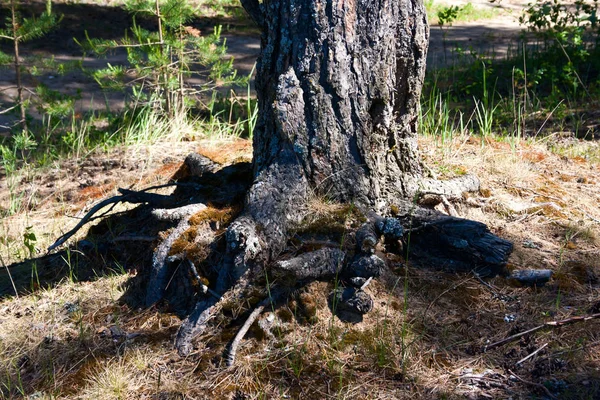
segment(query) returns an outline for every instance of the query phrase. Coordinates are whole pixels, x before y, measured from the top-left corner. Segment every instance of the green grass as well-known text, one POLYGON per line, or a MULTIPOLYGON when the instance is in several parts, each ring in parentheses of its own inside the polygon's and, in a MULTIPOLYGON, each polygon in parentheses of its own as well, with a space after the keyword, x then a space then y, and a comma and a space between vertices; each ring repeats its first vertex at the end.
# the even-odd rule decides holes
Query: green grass
MULTIPOLYGON (((466 22, 475 21, 493 18, 499 14, 498 10, 494 8, 483 8, 475 6, 470 2, 461 7, 454 6, 456 11, 456 17, 452 19, 455 22, 466 22)), ((437 25, 440 21, 439 15, 448 11, 450 7, 443 2, 437 2, 434 0, 426 0, 425 5, 430 25, 437 25)))

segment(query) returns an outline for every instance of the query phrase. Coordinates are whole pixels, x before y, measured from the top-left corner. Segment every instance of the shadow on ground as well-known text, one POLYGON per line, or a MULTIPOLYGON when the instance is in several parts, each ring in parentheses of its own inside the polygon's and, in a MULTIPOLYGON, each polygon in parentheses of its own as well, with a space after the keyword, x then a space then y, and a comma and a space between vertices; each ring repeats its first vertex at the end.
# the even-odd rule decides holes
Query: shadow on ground
MULTIPOLYGON (((26 294, 41 288, 51 287, 66 279, 77 281, 86 281, 95 279, 106 274, 122 273, 126 272, 139 273, 139 280, 144 281, 148 276, 148 271, 154 249, 161 238, 159 234, 173 227, 173 222, 160 221, 152 215, 153 206, 141 205, 130 210, 105 217, 97 224, 91 227, 86 237, 64 250, 8 266, 11 274, 2 273, 0 280, 0 297, 15 295, 15 290, 20 294, 26 294)), ((249 163, 242 162, 225 167, 214 173, 204 173, 201 184, 197 183, 197 178, 183 178, 178 181, 179 185, 171 196, 172 208, 191 203, 201 203, 220 208, 234 207, 240 204, 251 181, 251 168, 249 163)))

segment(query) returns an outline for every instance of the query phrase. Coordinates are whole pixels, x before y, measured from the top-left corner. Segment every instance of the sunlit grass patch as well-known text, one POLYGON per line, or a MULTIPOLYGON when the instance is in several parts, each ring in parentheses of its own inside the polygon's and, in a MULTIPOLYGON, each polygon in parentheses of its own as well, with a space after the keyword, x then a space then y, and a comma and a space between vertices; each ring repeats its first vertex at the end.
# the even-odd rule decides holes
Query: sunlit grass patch
POLYGON ((116 359, 98 365, 89 375, 85 380, 86 384, 82 394, 79 398, 93 400, 99 399, 116 400, 124 400, 132 397, 137 389, 141 386, 141 382, 136 373, 134 366, 127 363, 122 359, 116 359))
POLYGON ((461 6, 450 6, 446 3, 442 1, 438 2, 434 0, 426 0, 425 5, 430 25, 435 25, 439 23, 440 19, 439 15, 449 12, 448 10, 454 11, 452 21, 457 22, 464 22, 475 21, 494 18, 496 16, 501 12, 498 9, 489 7, 478 7, 469 2, 461 6))

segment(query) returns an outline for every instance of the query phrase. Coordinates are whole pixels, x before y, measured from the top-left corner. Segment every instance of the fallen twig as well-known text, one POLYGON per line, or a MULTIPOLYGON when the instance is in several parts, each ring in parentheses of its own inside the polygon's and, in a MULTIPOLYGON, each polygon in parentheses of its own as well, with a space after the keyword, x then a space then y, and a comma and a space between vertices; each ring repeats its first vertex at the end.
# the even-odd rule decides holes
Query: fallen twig
POLYGON ((546 347, 548 346, 548 343, 545 343, 545 344, 527 356, 516 362, 515 365, 518 365, 526 361, 531 358, 537 354, 546 347))
POLYGON ((459 215, 456 209, 450 202, 445 195, 441 195, 440 198, 442 203, 446 209, 449 215, 455 217, 459 217, 459 215))
POLYGON ((530 329, 510 336, 506 338, 491 344, 484 347, 483 351, 486 352, 486 351, 502 345, 538 331, 545 328, 562 326, 578 322, 588 321, 594 319, 600 318, 600 313, 597 313, 584 316, 576 316, 561 320, 557 321, 550 321, 543 324, 530 329))
POLYGON ((4 262, 4 260, 0 254, 0 263, 2 266, 2 267, 6 269, 8 275, 13 288, 14 289, 16 298, 19 299, 19 294, 13 279, 9 268, 4 262))

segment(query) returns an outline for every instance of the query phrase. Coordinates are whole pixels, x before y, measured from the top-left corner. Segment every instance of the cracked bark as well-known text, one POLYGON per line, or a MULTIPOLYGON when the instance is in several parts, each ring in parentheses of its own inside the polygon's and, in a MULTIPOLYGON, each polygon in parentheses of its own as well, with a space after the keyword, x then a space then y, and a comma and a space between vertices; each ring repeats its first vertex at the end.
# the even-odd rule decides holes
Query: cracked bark
POLYGON ((426 54, 429 34, 423 6, 420 0, 360 1, 275 0, 263 2, 265 27, 262 39, 262 51, 257 64, 256 86, 260 110, 254 140, 255 157, 254 166, 257 175, 284 158, 299 166, 302 176, 315 191, 341 202, 352 202, 380 212, 401 199, 412 198, 419 190, 421 170, 417 153, 417 109, 424 75, 426 54))

